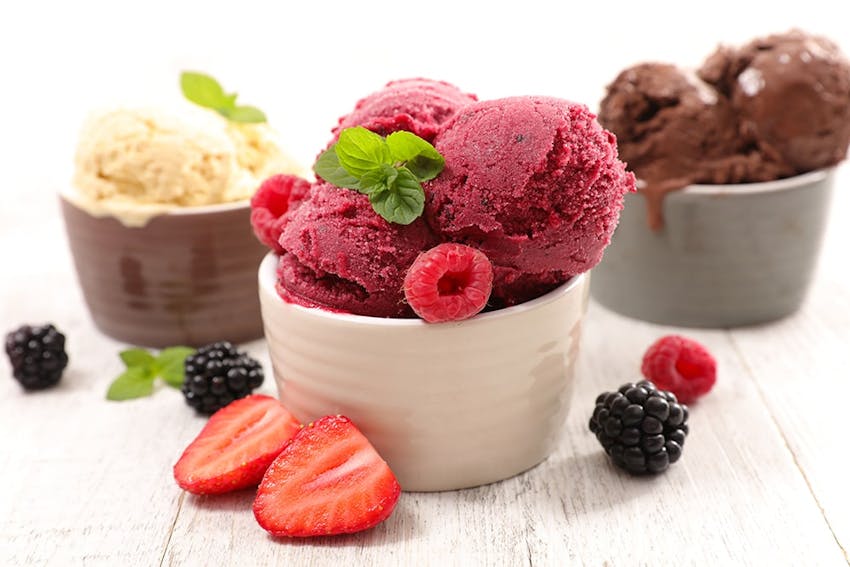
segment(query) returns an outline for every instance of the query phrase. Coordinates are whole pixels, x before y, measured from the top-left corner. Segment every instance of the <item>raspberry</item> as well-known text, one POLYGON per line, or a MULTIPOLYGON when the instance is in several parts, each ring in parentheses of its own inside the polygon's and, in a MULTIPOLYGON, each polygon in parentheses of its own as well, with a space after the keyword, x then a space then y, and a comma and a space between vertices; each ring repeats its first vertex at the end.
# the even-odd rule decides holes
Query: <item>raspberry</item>
POLYGON ((407 272, 404 282, 404 290, 407 301, 416 314, 426 321, 431 323, 466 319, 480 312, 487 303, 492 289, 493 277, 492 264, 483 252, 471 247, 454 243, 443 243, 419 255, 407 272))
POLYGON ((700 344, 690 339, 675 335, 670 335, 661 338, 648 348, 643 358, 641 370, 644 376, 661 388, 671 391, 684 403, 691 403, 711 390, 716 380, 716 362, 713 356, 700 344))
POLYGON ((288 212, 294 211, 306 197, 309 192, 311 185, 308 181, 293 175, 278 174, 266 179, 253 196, 251 200, 251 223, 255 234, 260 241, 280 255, 283 251, 278 241, 289 218, 288 212))
POLYGON ((597 397, 594 411, 589 423, 589 427, 614 463, 632 474, 661 473, 681 457, 685 439, 689 431, 687 406, 679 403, 673 393, 660 390, 650 381, 624 384, 617 392, 604 392, 597 397))
POLYGON ((185 376, 182 390, 187 404, 203 414, 211 414, 238 399, 248 395, 264 382, 264 374, 260 362, 237 350, 231 343, 224 341, 209 344, 198 349, 194 354, 187 357, 184 364, 185 376))
POLYGON ((25 325, 7 334, 5 342, 5 349, 11 362, 15 379, 27 390, 34 390, 43 389, 56 385, 59 381, 68 362, 68 357, 65 350, 65 336, 61 333, 51 324, 40 326, 25 325))

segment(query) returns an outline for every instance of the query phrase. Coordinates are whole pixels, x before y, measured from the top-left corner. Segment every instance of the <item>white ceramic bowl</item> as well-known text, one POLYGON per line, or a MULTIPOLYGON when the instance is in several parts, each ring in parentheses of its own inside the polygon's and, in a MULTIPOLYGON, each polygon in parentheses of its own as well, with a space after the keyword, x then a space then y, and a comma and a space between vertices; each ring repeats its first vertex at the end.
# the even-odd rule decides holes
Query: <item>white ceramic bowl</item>
POLYGON ((437 491, 471 487, 504 479, 533 467, 548 456, 557 443, 570 401, 582 319, 587 306, 588 276, 578 276, 544 296, 524 304, 453 323, 428 324, 420 320, 372 318, 304 307, 283 301, 275 290, 277 256, 268 254, 259 268, 260 307, 281 402, 303 423, 330 414, 344 414, 353 420, 389 464, 405 491, 437 491))

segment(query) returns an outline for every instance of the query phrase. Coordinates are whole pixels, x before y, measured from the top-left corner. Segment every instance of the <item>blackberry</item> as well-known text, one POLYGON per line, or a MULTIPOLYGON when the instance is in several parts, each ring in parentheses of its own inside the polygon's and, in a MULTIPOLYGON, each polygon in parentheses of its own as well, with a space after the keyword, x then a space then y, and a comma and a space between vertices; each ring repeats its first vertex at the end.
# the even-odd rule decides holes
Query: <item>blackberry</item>
POLYGON ((65 336, 61 333, 51 323, 40 326, 25 325, 6 335, 5 348, 11 362, 15 379, 27 390, 38 390, 54 386, 58 383, 68 362, 68 357, 65 351, 65 336))
POLYGON ((235 400, 246 396, 263 383, 264 374, 260 363, 243 352, 239 351, 228 341, 207 344, 185 359, 185 377, 182 391, 188 405, 203 414, 211 414, 235 400))
POLYGON ((659 390, 651 381, 624 384, 617 392, 604 392, 597 397, 594 411, 589 423, 589 427, 614 463, 632 474, 661 473, 681 457, 684 442, 689 430, 687 405, 678 403, 675 395, 667 391, 659 390))

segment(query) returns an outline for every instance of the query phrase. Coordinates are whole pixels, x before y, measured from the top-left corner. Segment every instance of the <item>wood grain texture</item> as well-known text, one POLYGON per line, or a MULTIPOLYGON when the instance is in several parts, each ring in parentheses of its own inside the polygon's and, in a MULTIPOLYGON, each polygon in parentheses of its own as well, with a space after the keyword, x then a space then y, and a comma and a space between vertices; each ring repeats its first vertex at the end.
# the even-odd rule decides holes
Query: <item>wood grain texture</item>
POLYGON ((850 562, 850 490, 848 486, 847 457, 848 439, 846 422, 850 397, 850 382, 847 371, 850 353, 850 275, 847 252, 850 241, 850 225, 841 218, 850 205, 850 195, 847 181, 839 184, 833 208, 829 234, 820 263, 820 272, 805 308, 795 316, 777 324, 736 331, 732 337, 736 349, 759 388, 760 393, 830 525, 835 539, 843 549, 845 558, 850 562))
POLYGON ((559 450, 539 467, 512 479, 476 489, 438 494, 403 494, 397 511, 388 522, 371 532, 316 542, 274 542, 259 530, 250 512, 251 492, 219 499, 187 497, 166 556, 166 564, 183 565, 206 552, 225 564, 247 557, 258 564, 327 564, 331 562, 388 565, 415 558, 415 564, 500 565, 558 565, 566 559, 585 564, 719 564, 840 565, 844 559, 771 417, 762 404, 757 386, 739 361, 726 332, 702 332, 695 335, 719 355, 724 378, 713 395, 692 409, 692 435, 687 441, 683 461, 658 478, 632 478, 609 465, 586 427, 595 394, 633 378, 644 346, 660 333, 657 327, 632 322, 594 307, 588 320, 576 396, 559 450), (615 337, 609 330, 620 328, 629 333, 615 337))
MULTIPOLYGON (((722 374, 714 392, 691 408, 691 430, 682 460, 659 478, 633 478, 611 467, 586 427, 595 395, 638 377, 639 359, 649 342, 672 329, 631 321, 591 304, 585 329, 572 408, 557 452, 538 467, 506 481, 470 490, 432 494, 404 493, 391 519, 367 533, 308 541, 278 541, 267 536, 251 515, 252 491, 215 498, 183 495, 171 479, 171 466, 205 422, 190 412, 177 392, 164 388, 151 398, 118 404, 103 399, 109 382, 122 366, 116 354, 123 345, 98 334, 86 313, 71 268, 58 215, 38 216, 22 208, 19 215, 3 213, 8 223, 0 228, 0 256, 10 268, 0 282, 0 322, 3 332, 23 322, 53 321, 68 335, 71 364, 58 389, 26 395, 9 376, 8 364, 0 362, 0 565, 524 565, 848 565, 845 551, 850 545, 850 505, 846 483, 846 418, 842 403, 850 397, 845 361, 850 335, 850 285, 843 262, 850 229, 832 222, 827 251, 814 292, 801 313, 774 325, 732 331, 685 331, 716 353, 722 374)), ((267 365, 263 341, 247 345, 267 365)), ((841 195, 833 205, 847 208, 850 196, 841 195)), ((269 379, 262 391, 275 392, 269 379)))

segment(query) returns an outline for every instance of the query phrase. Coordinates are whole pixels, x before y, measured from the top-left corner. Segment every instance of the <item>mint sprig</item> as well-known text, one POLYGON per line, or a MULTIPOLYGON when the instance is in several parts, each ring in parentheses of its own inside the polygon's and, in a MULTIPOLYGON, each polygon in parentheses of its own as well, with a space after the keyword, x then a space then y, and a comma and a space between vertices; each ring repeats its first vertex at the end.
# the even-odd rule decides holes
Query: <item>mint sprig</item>
POLYGON ((346 128, 341 133, 335 149, 340 165, 350 174, 359 178, 384 164, 392 165, 389 147, 382 137, 362 127, 346 128))
POLYGON ((148 396, 153 393, 154 378, 147 367, 130 367, 117 377, 110 386, 107 395, 107 400, 120 401, 148 396))
POLYGON ((116 401, 120 401, 148 396, 153 393, 156 379, 160 378, 171 387, 181 388, 184 380, 184 364, 187 357, 195 352, 193 348, 182 346, 177 346, 164 349, 156 356, 144 348, 135 348, 122 351, 119 355, 126 367, 125 371, 120 374, 112 383, 107 392, 106 399, 116 401))
POLYGON ((424 208, 425 194, 416 176, 408 168, 400 168, 393 182, 385 189, 376 190, 369 194, 370 203, 375 211, 389 222, 401 224, 408 224, 413 220, 409 216, 411 211, 415 211, 416 217, 420 216, 424 208))
POLYGON ((436 177, 444 169, 445 162, 443 157, 430 143, 407 131, 398 131, 387 136, 386 143, 393 158, 398 161, 406 163, 407 167, 420 182, 428 181, 436 177))
POLYGON ((214 110, 232 122, 249 123, 260 123, 267 122, 266 115, 259 109, 253 106, 236 105, 237 93, 227 94, 216 79, 206 74, 195 72, 182 72, 180 78, 180 85, 184 97, 197 105, 214 110))
POLYGON ((389 222, 406 225, 412 222, 421 215, 424 209, 425 195, 421 183, 435 178, 445 166, 444 158, 430 143, 414 134, 404 131, 395 132, 384 138, 362 127, 345 128, 340 134, 339 140, 321 155, 313 167, 315 173, 324 180, 336 186, 355 190, 367 195, 375 212, 389 222))

